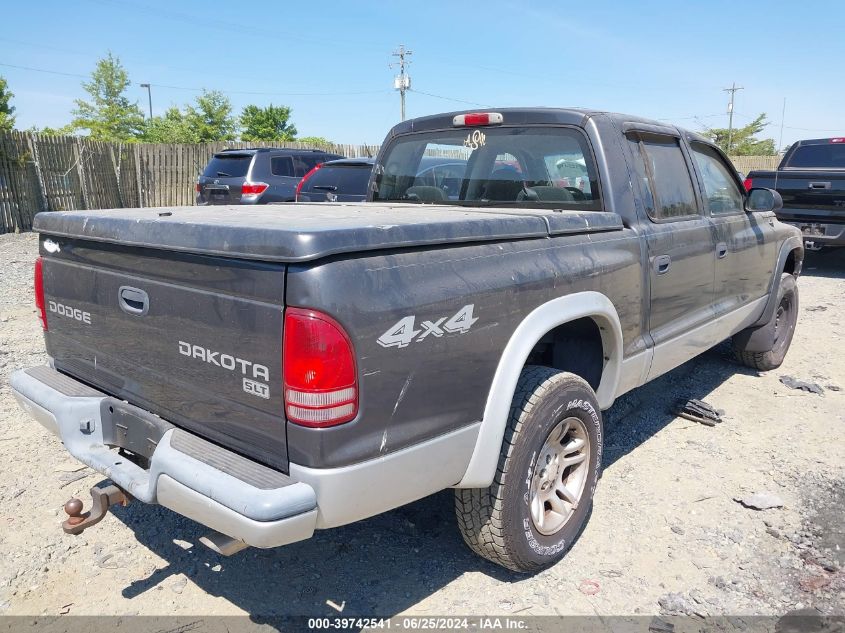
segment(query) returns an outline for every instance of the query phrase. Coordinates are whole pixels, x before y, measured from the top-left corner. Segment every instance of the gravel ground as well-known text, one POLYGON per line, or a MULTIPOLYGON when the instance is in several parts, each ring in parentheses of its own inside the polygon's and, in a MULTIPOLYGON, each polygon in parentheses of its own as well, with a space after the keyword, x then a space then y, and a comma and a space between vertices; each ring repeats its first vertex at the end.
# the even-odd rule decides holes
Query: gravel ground
POLYGON ((762 375, 731 363, 724 343, 656 381, 623 397, 606 415, 606 462, 590 523, 567 557, 554 567, 534 576, 516 576, 475 557, 465 548, 455 526, 449 491, 354 525, 318 533, 313 539, 273 551, 247 550, 227 560, 197 543, 203 527, 162 508, 135 504, 119 509, 79 537, 65 536, 60 529, 63 502, 103 480, 65 454, 59 442, 19 410, 6 383, 10 371, 47 361, 30 289, 37 237, 26 235, 0 235, 0 454, 3 464, 0 499, 5 510, 0 521, 0 614, 168 614, 337 615, 343 605, 343 615, 570 614, 781 614, 792 609, 817 608, 825 613, 845 612, 845 520, 845 352, 845 253, 811 254, 800 282, 802 308, 792 348, 782 369, 762 375), (722 424, 712 428, 674 417, 666 408, 678 398, 702 398, 726 414, 722 424), (735 500, 759 491, 776 494, 784 507, 760 511, 746 508, 735 500), (778 380, 783 375, 820 384, 823 395, 789 389, 778 380))

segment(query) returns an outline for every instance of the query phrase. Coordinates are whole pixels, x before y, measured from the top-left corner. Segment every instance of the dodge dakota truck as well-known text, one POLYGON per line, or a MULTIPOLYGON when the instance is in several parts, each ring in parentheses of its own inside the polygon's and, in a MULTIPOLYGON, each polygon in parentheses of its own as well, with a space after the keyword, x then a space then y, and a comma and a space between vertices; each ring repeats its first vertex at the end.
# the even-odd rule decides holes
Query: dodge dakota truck
POLYGON ((315 530, 345 525, 453 487, 457 522, 466 542, 476 553, 512 570, 531 573, 560 559, 585 526, 600 475, 604 437, 602 414, 618 396, 663 374, 730 336, 738 361, 765 371, 781 365, 795 329, 803 251, 801 232, 776 220, 781 197, 767 188, 746 192, 729 160, 712 143, 690 132, 650 120, 596 111, 528 108, 442 114, 399 123, 388 133, 370 177, 367 202, 307 206, 158 208, 42 213, 34 220, 40 241, 34 289, 50 363, 14 372, 10 383, 23 409, 59 437, 70 454, 112 480, 92 489, 92 509, 86 513, 79 498, 66 503, 65 532, 88 530, 114 503, 155 502, 208 527, 204 543, 227 556, 247 546, 270 548, 309 538, 315 530), (452 166, 448 179, 421 177, 427 157, 447 158, 452 166))
POLYGON ((804 237, 805 247, 809 250, 819 250, 825 247, 845 247, 845 138, 835 138, 802 140, 793 144, 785 154, 776 171, 751 171, 744 182, 748 189, 756 187, 776 189, 781 195, 784 207, 776 213, 779 219, 800 229, 804 237))

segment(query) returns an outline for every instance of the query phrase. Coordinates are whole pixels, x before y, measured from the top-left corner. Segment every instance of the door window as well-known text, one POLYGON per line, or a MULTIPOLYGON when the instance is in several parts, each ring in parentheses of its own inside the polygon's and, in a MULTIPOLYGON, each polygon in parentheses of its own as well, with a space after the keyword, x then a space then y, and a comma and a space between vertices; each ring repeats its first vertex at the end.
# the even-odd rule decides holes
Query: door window
POLYGON ((692 153, 702 180, 706 195, 705 202, 711 214, 716 215, 739 213, 744 213, 744 197, 740 190, 735 178, 729 168, 715 150, 708 146, 699 144, 692 144, 692 153))
POLYGON ((653 220, 660 221, 688 219, 698 214, 696 199, 689 170, 677 138, 657 135, 643 135, 630 139, 638 145, 639 152, 634 147, 635 171, 640 171, 651 185, 649 195, 653 200, 646 200, 646 209, 653 220))
POLYGON ((294 172, 293 163, 290 157, 284 156, 278 156, 271 159, 271 173, 275 176, 281 176, 294 177, 294 172))

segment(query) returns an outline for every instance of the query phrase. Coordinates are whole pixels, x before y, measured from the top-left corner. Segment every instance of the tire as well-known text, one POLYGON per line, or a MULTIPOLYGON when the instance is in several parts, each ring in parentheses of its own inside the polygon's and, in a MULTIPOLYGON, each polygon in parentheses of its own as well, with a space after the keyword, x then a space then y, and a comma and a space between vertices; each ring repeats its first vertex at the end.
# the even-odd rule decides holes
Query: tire
POLYGON ((770 350, 758 351, 747 351, 734 335, 732 339, 733 352, 737 361, 744 365, 757 370, 766 371, 778 368, 783 362, 790 346, 796 326, 799 306, 799 298, 798 289, 795 278, 790 273, 783 273, 779 285, 776 308, 769 325, 774 321, 774 341, 770 350))
POLYGON ((526 366, 522 371, 512 404, 493 485, 484 489, 459 489, 455 491, 455 506, 458 525, 466 544, 477 554, 510 570, 527 573, 536 572, 559 561, 580 534, 587 522, 600 472, 603 443, 602 415, 594 392, 587 382, 573 374, 539 366, 526 366), (555 512, 553 508, 563 508, 568 517, 558 526, 563 514, 555 512), (580 440, 584 441, 585 449, 574 451, 580 440), (565 496, 578 501, 576 505, 564 501, 565 496), (580 463, 569 465, 563 463, 581 458, 580 463), (559 456, 549 461, 550 450, 559 456), (541 514, 542 528, 534 517, 541 514))

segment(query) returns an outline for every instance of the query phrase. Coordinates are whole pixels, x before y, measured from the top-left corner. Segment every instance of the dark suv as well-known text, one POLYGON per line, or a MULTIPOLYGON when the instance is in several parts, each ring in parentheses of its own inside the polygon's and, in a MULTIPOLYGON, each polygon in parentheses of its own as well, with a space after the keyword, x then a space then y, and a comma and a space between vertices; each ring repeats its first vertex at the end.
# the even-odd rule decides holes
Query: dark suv
POLYGON ((294 200, 297 185, 304 175, 320 163, 343 157, 336 154, 327 153, 321 150, 270 148, 226 149, 214 155, 199 178, 196 187, 198 205, 221 204, 263 204, 275 202, 288 202, 294 200))

